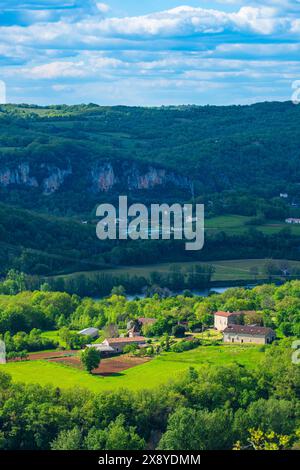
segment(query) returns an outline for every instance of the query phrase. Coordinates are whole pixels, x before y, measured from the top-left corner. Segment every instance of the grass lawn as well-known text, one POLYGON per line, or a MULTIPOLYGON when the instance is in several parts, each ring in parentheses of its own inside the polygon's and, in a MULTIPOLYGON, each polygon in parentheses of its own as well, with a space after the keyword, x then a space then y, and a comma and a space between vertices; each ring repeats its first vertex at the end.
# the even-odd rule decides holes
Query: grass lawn
POLYGON ((226 215, 224 216, 220 216, 214 217, 210 219, 205 219, 205 229, 206 233, 214 233, 218 232, 223 231, 229 235, 232 234, 240 234, 248 230, 253 227, 267 235, 275 234, 286 228, 290 228, 291 232, 295 235, 300 235, 300 226, 298 225, 286 224, 285 221, 280 221, 276 220, 272 221, 267 221, 261 225, 255 225, 257 226, 246 224, 253 218, 251 217, 235 215, 226 215))
POLYGON ((119 388, 127 388, 131 390, 136 390, 155 387, 175 378, 190 367, 201 368, 201 367, 231 364, 236 362, 250 368, 256 367, 264 354, 257 346, 247 345, 222 345, 220 346, 201 346, 193 350, 181 353, 165 353, 149 362, 124 371, 113 376, 106 377, 90 375, 86 372, 64 365, 56 364, 44 361, 30 361, 10 363, 0 366, 0 371, 5 371, 11 374, 14 381, 29 383, 38 383, 42 385, 51 384, 60 388, 79 387, 84 387, 94 392, 119 388))

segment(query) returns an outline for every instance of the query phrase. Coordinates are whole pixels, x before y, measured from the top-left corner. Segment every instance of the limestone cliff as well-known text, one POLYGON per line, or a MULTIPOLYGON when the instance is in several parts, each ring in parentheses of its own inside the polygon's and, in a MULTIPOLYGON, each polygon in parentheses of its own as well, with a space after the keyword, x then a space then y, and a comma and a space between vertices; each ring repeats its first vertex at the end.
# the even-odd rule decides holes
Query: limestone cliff
POLYGON ((107 193, 112 190, 116 190, 120 189, 131 192, 142 190, 150 191, 155 188, 171 186, 185 190, 191 195, 193 192, 193 183, 189 178, 179 175, 174 172, 147 164, 140 165, 135 162, 124 161, 122 162, 112 162, 108 161, 86 166, 85 174, 79 173, 75 166, 70 164, 65 168, 43 163, 36 167, 31 166, 28 162, 25 162, 10 168, 7 166, 0 167, 0 187, 9 188, 10 185, 37 188, 43 195, 48 196, 60 190, 63 190, 67 178, 69 178, 69 187, 76 192, 78 177, 81 181, 81 187, 85 187, 87 192, 92 191, 95 193, 107 193))

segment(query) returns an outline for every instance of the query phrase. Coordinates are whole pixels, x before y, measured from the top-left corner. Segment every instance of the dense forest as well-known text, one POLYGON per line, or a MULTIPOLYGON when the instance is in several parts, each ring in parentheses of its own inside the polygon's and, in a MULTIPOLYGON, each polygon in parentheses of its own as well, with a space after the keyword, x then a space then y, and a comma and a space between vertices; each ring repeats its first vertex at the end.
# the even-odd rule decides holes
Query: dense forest
POLYGON ((299 215, 300 184, 299 147, 299 107, 286 103, 264 103, 251 106, 206 107, 188 106, 154 108, 104 107, 93 105, 39 107, 26 105, 1 105, 0 111, 0 262, 2 275, 12 268, 34 275, 45 275, 101 269, 118 265, 151 264, 156 261, 178 261, 269 257, 299 259, 299 237, 287 230, 271 235, 262 234, 255 228, 262 222, 275 220, 284 221, 285 217, 299 215), (206 237, 204 250, 196 253, 187 253, 180 241, 140 241, 133 244, 127 241, 98 242, 95 233, 95 208, 100 201, 115 202, 117 195, 128 194, 130 201, 154 202, 204 202, 206 218, 224 214, 237 214, 253 218, 243 234, 216 232, 206 237), (279 198, 281 192, 288 193, 289 199, 279 198))
POLYGON ((248 106, 217 107, 213 106, 188 106, 153 108, 103 107, 94 105, 37 107, 5 105, 0 108, 0 166, 2 170, 10 170, 15 172, 11 179, 2 179, 2 198, 29 208, 43 208, 53 212, 89 213, 101 197, 100 193, 124 189, 129 193, 150 198, 157 197, 156 189, 162 184, 170 186, 166 197, 177 197, 180 190, 182 198, 201 197, 230 190, 241 191, 246 190, 249 194, 270 197, 278 195, 280 191, 286 191, 296 196, 300 195, 299 137, 300 108, 287 101, 286 103, 265 103, 248 106), (138 178, 143 170, 148 171, 150 166, 168 171, 166 175, 156 174, 157 181, 149 179, 149 185, 135 186, 134 177, 138 178), (93 186, 91 178, 97 168, 117 173, 109 176, 108 186, 93 186), (57 188, 47 179, 53 170, 52 176, 60 170, 57 188), (24 167, 21 173, 15 174, 20 164, 28 164, 28 170, 24 167), (127 175, 127 180, 122 179, 120 172, 127 175), (107 164, 112 164, 112 169, 108 170, 107 164), (82 201, 83 190, 86 197, 82 201))
POLYGON ((290 350, 286 347, 270 347, 261 366, 254 371, 250 371, 238 365, 233 365, 198 371, 191 369, 181 379, 155 390, 135 392, 123 390, 107 393, 93 394, 84 389, 61 390, 57 388, 12 383, 9 374, 0 371, 0 449, 32 449, 77 450, 81 449, 96 450, 130 450, 137 449, 187 450, 244 449, 268 450, 289 449, 296 445, 299 439, 299 367, 290 362, 290 350))

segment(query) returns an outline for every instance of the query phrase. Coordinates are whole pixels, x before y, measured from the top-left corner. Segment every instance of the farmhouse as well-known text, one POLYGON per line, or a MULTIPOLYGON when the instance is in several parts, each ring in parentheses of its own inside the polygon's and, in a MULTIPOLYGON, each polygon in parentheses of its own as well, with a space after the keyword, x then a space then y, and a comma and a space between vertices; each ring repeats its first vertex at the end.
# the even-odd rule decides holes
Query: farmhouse
POLYGON ((88 336, 92 338, 97 338, 99 335, 99 330, 96 328, 95 328, 89 327, 91 328, 87 328, 80 331, 77 333, 86 336, 88 336))
POLYGON ((157 319, 153 318, 140 317, 139 319, 138 317, 138 322, 142 324, 142 326, 155 324, 156 320, 157 319))
POLYGON ((241 343, 268 344, 272 342, 275 338, 275 332, 270 328, 268 328, 257 326, 233 325, 229 325, 223 332, 223 341, 226 343, 241 343))
POLYGON ((87 345, 87 347, 91 347, 95 349, 99 352, 104 356, 108 356, 112 354, 115 354, 116 352, 111 346, 99 343, 100 344, 91 344, 87 345))
POLYGON ((150 326, 156 322, 156 318, 149 318, 141 317, 137 319, 138 320, 128 322, 127 327, 127 332, 130 338, 131 337, 140 336, 141 334, 142 328, 145 326, 150 326))
POLYGON ((238 322, 240 318, 243 314, 243 312, 230 312, 218 311, 214 313, 214 326, 218 331, 222 331, 230 325, 238 323, 238 322))
POLYGON ((128 337, 113 338, 105 339, 101 344, 106 346, 110 346, 116 353, 122 352, 125 346, 127 345, 136 344, 139 346, 143 346, 147 343, 145 337, 139 336, 133 336, 135 337, 131 337, 127 338, 128 337))
POLYGON ((286 223, 291 224, 300 224, 300 219, 298 218, 287 218, 285 221, 286 223))

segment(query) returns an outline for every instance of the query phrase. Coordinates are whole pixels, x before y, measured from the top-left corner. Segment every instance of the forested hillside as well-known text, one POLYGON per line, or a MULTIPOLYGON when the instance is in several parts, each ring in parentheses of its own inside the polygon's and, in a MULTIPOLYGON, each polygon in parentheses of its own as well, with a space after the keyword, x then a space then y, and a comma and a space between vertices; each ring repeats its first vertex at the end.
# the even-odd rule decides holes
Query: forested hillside
POLYGON ((44 209, 58 213, 90 213, 97 202, 109 193, 115 194, 122 190, 141 198, 158 199, 162 185, 166 190, 163 197, 190 199, 192 195, 202 198, 214 193, 233 189, 265 197, 277 196, 279 191, 287 191, 296 196, 300 194, 299 126, 300 108, 288 102, 284 103, 263 103, 250 106, 206 107, 190 106, 153 108, 105 107, 93 105, 37 107, 5 105, 0 107, 0 177, 1 199, 32 208, 44 209))
POLYGON ((193 253, 193 261, 219 259, 273 257, 299 259, 299 237, 280 226, 288 216, 300 217, 300 132, 298 124, 300 120, 300 107, 288 103, 265 103, 248 106, 214 107, 184 106, 155 108, 105 107, 90 105, 41 107, 25 105, 0 105, 0 252, 1 274, 11 267, 31 274, 52 274, 99 269, 103 266, 145 264, 161 261, 190 260, 191 255, 185 251, 183 243, 170 241, 135 242, 134 248, 129 242, 98 242, 95 233, 95 207, 102 202, 115 202, 119 194, 127 194, 132 201, 157 202, 193 201, 204 203, 206 219, 225 214, 236 214, 249 217, 248 226, 235 233, 210 223, 211 231, 207 233, 204 251, 193 253), (258 232, 257 228, 266 222, 279 224, 277 232, 258 232), (281 192, 288 193, 288 199, 279 198, 281 192))

